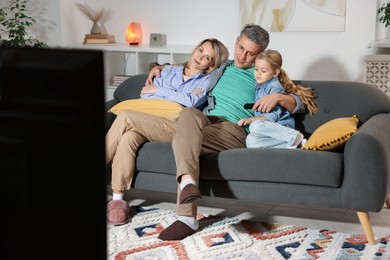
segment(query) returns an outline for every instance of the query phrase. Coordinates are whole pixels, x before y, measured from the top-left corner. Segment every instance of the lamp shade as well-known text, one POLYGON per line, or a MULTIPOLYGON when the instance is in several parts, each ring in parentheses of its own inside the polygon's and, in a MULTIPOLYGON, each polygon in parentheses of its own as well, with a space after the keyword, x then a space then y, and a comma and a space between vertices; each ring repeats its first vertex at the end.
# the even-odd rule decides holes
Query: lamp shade
POLYGON ((126 33, 126 42, 127 42, 131 45, 137 45, 141 43, 142 43, 142 31, 140 23, 136 22, 131 22, 128 27, 126 33))

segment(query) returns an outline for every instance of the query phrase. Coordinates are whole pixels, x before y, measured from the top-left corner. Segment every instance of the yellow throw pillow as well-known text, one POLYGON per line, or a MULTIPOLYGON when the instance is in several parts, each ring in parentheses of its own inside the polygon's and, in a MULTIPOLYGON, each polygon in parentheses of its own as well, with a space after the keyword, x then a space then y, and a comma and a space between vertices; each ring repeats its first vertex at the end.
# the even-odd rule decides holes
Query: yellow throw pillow
POLYGON ((345 143, 357 130, 358 119, 355 115, 351 117, 340 118, 334 119, 318 127, 310 137, 306 143, 302 148, 306 150, 330 150, 335 149, 339 147, 345 143))
POLYGON ((126 100, 119 103, 115 105, 110 109, 108 111, 113 113, 117 115, 121 112, 125 110, 131 110, 151 114, 158 116, 163 117, 170 120, 177 120, 179 114, 183 108, 181 105, 175 102, 163 99, 150 98, 148 99, 136 99, 126 100))

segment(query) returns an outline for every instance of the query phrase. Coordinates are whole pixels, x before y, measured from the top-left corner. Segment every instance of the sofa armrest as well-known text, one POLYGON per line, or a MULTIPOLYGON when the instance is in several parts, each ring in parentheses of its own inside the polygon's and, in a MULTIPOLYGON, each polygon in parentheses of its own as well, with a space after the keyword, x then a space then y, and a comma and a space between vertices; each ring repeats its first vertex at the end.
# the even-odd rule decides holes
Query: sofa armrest
POLYGON ((106 115, 105 122, 105 132, 106 134, 116 116, 116 115, 107 111, 116 104, 122 101, 130 99, 134 99, 139 98, 140 91, 145 84, 148 74, 139 74, 131 77, 127 79, 119 85, 113 93, 114 99, 105 102, 106 115))
POLYGON ((117 101, 122 101, 130 99, 135 99, 139 98, 142 87, 144 87, 148 74, 138 74, 133 76, 132 76, 120 84, 114 92, 113 95, 114 99, 119 100, 117 101))
POLYGON ((344 177, 342 191, 342 199, 343 203, 349 201, 343 206, 347 209, 362 210, 378 212, 382 209, 385 200, 389 192, 390 182, 389 176, 390 170, 390 114, 377 114, 366 121, 352 137, 348 141, 345 147, 344 154, 344 177))

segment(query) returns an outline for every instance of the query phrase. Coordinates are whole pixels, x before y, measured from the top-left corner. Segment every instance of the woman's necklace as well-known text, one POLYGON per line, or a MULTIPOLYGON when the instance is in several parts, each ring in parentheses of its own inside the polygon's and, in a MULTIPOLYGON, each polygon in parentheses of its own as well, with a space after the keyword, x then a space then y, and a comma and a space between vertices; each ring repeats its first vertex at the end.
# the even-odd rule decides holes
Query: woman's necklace
POLYGON ((185 66, 184 72, 184 76, 190 77, 191 76, 191 72, 190 69, 189 69, 186 67, 185 66))
POLYGON ((187 79, 198 73, 200 71, 195 70, 195 72, 192 72, 191 69, 190 69, 187 67, 185 67, 183 71, 183 76, 186 80, 187 79))
POLYGON ((186 81, 190 78, 190 71, 186 66, 183 71, 183 80, 186 81))

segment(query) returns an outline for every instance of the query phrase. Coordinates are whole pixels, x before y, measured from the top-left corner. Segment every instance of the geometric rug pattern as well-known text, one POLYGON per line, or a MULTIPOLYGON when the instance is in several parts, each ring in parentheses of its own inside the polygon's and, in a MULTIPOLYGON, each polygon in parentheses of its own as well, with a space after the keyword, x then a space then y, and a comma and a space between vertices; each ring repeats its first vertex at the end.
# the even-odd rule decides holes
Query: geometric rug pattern
POLYGON ((207 216, 199 215, 200 230, 193 235, 180 241, 163 241, 157 238, 159 233, 176 220, 175 211, 148 207, 134 207, 135 215, 127 225, 118 226, 108 225, 108 259, 116 260, 145 259, 167 260, 174 259, 182 260, 193 259, 246 259, 250 260, 269 259, 307 259, 390 259, 390 243, 388 237, 380 238, 376 245, 368 245, 365 235, 361 234, 351 234, 328 230, 317 230, 282 224, 274 224, 214 216, 207 216))

